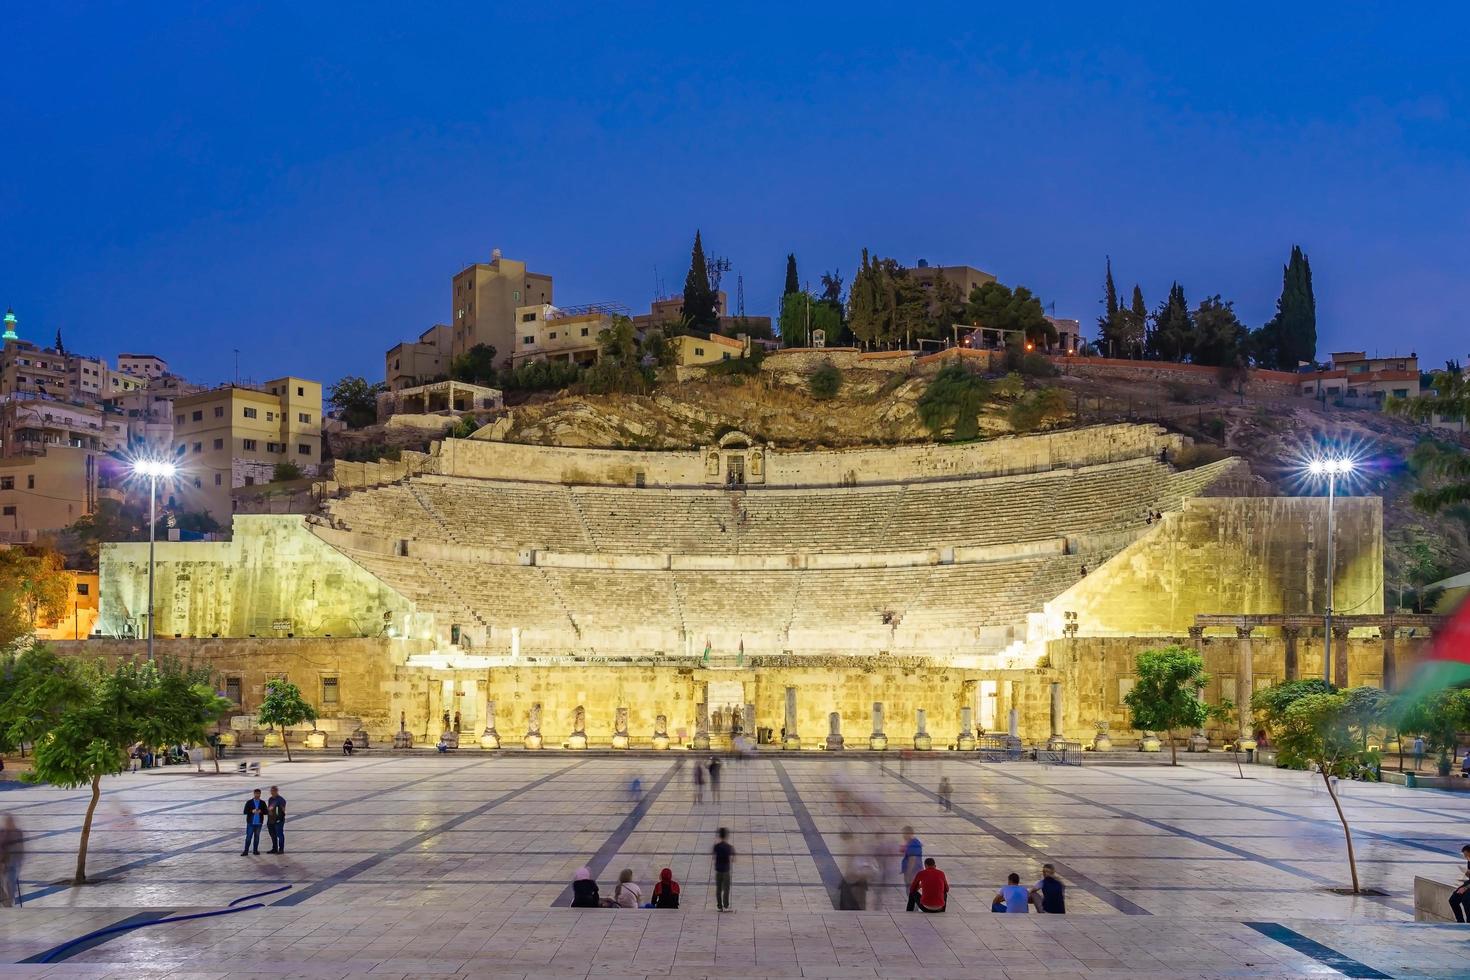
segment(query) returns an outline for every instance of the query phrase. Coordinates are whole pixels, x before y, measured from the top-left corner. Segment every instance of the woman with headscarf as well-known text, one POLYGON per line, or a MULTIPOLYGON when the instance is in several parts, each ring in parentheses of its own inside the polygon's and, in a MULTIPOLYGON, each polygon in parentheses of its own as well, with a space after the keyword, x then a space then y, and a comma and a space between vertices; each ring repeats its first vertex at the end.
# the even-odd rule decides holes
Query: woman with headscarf
POLYGON ((677 909, 679 905, 679 884, 675 882, 670 868, 665 868, 660 871, 659 881, 655 884, 652 895, 652 907, 658 909, 677 909))
POLYGON ((638 909, 642 903, 642 894, 641 889, 633 880, 633 870, 625 868, 621 871, 611 904, 612 907, 621 908, 638 909))
POLYGON ((592 878, 590 870, 587 866, 583 866, 575 872, 573 884, 573 898, 570 907, 587 908, 600 908, 599 892, 597 884, 592 878))

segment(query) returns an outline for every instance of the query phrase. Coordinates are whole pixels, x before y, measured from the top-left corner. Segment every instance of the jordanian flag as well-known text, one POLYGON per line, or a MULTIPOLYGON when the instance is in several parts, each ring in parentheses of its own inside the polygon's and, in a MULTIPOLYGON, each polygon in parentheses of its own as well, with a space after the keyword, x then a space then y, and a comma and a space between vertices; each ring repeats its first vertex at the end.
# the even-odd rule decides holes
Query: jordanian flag
POLYGON ((703 659, 706 663, 709 661, 711 652, 711 644, 709 639, 707 637, 706 645, 703 652, 703 659))
POLYGON ((1448 688, 1470 684, 1470 598, 1461 602, 1444 628, 1436 635, 1429 654, 1419 665, 1412 682, 1405 692, 1405 703, 1411 703, 1448 688))

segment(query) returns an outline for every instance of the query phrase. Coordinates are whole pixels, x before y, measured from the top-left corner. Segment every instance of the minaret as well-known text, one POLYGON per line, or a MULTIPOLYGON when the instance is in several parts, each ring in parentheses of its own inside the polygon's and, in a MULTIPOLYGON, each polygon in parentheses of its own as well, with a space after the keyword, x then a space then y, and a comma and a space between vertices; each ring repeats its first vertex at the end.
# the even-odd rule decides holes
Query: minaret
POLYGON ((12 308, 8 308, 3 320, 5 327, 3 335, 0 335, 0 341, 17 340, 19 339, 15 329, 17 319, 12 308))

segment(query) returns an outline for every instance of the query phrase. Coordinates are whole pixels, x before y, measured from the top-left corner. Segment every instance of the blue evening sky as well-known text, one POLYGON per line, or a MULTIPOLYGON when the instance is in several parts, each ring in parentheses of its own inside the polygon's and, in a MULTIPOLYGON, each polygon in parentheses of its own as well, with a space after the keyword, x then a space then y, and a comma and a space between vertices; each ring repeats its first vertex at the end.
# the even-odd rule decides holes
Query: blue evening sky
POLYGON ((382 375, 382 351, 449 316, 451 274, 497 247, 555 276, 558 302, 616 301, 643 310, 657 286, 681 289, 694 227, 744 278, 748 313, 773 313, 789 250, 807 281, 838 268, 849 282, 863 246, 903 261, 974 265, 1034 289, 1064 317, 1096 318, 1106 254, 1123 293, 1139 282, 1152 309, 1176 277, 1192 302, 1218 291, 1254 326, 1271 316, 1291 244, 1302 243, 1314 265, 1321 348, 1420 353, 1429 365, 1469 354, 1470 95, 1464 45, 1470 18, 1464 7, 1336 4, 779 4, 435 4, 364 3, 7 4, 1 12, 0 306, 14 305, 25 337, 103 354, 151 349, 198 382, 229 380, 237 347, 243 377, 382 375))

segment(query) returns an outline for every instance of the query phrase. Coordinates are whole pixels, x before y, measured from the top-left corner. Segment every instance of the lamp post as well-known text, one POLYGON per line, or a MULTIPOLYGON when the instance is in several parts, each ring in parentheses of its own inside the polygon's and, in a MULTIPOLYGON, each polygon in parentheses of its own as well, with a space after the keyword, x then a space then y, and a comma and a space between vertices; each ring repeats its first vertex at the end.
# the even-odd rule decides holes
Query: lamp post
POLYGON ((1334 519, 1335 513, 1335 485, 1338 477, 1345 477, 1353 473, 1354 463, 1351 458, 1342 455, 1314 458, 1307 466, 1309 474, 1318 478, 1326 477, 1328 488, 1327 534, 1327 591, 1324 621, 1324 679, 1329 685, 1332 681, 1332 618, 1334 607, 1335 547, 1334 519))
POLYGON ((151 661, 154 657, 155 610, 154 591, 156 521, 156 488, 158 477, 172 478, 177 470, 174 464, 165 460, 142 459, 136 462, 133 467, 135 474, 149 477, 149 544, 148 567, 147 630, 147 658, 151 661))

